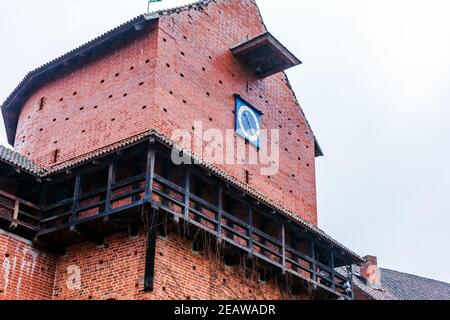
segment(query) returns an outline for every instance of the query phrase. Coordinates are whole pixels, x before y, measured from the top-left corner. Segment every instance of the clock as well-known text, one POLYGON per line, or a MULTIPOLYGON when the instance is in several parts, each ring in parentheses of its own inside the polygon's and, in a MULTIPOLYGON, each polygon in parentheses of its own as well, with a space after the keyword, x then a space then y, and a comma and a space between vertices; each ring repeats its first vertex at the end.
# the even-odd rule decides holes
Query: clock
POLYGON ((254 107, 248 103, 239 96, 235 94, 235 113, 236 117, 235 122, 235 130, 237 134, 256 147, 260 149, 261 137, 261 123, 262 113, 254 107))

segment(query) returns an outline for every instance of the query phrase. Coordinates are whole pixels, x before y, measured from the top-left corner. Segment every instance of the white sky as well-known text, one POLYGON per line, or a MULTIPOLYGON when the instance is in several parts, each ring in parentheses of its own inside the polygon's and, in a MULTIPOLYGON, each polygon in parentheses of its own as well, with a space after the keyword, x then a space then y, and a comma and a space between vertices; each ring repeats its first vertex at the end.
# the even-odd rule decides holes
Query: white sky
MULTIPOLYGON (((450 147, 450 18, 450 2, 446 0, 276 0, 257 0, 269 30, 305 63, 287 73, 327 157, 318 160, 318 198, 320 227, 361 255, 378 255, 380 264, 385 267, 450 282, 450 147)), ((2 42, 0 53, 0 102, 5 99, 27 72, 141 13, 146 11, 146 0, 79 0, 65 1, 39 0, 4 1, 0 9, 0 38, 2 42), (74 17, 79 9, 79 24, 74 17)), ((155 9, 180 5, 191 1, 164 0, 162 4, 153 5, 155 9)), ((5 132, 1 127, 0 142, 6 146, 5 132)))

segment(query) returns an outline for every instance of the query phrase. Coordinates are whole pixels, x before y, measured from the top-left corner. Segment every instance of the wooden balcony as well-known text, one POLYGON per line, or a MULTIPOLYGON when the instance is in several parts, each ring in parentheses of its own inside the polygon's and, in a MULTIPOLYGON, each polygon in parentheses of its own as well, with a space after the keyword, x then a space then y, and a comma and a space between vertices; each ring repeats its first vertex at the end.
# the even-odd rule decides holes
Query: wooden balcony
MULTIPOLYGON (((152 139, 149 143, 142 143, 127 150, 112 154, 54 176, 42 186, 46 195, 40 207, 3 192, 0 193, 0 214, 3 228, 28 228, 36 244, 60 254, 64 253, 67 246, 89 241, 102 246, 104 237, 119 232, 127 232, 131 235, 136 235, 140 226, 146 226, 149 233, 146 272, 146 290, 153 290, 153 264, 156 233, 165 234, 182 230, 186 236, 202 233, 224 248, 226 264, 233 264, 233 258, 239 256, 260 270, 265 276, 288 277, 293 280, 294 287, 309 287, 323 297, 353 299, 350 265, 355 261, 348 253, 295 222, 268 205, 259 201, 244 191, 198 166, 174 166, 170 160, 170 149, 152 139), (344 275, 336 269, 347 266, 348 273, 344 275)), ((199 251, 207 245, 192 236, 195 246, 199 251)))

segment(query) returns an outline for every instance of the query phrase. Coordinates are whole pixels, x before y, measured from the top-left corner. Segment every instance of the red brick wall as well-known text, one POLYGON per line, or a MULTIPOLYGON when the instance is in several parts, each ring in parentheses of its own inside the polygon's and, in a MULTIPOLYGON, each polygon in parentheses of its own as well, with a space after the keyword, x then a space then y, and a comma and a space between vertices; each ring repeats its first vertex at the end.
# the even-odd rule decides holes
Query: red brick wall
POLYGON ((0 300, 46 300, 52 298, 54 279, 56 264, 56 257, 33 248, 30 242, 0 230, 0 300))
POLYGON ((262 285, 254 279, 246 279, 240 267, 224 267, 223 261, 219 258, 201 255, 193 252, 191 242, 183 239, 175 234, 169 235, 168 240, 158 239, 156 248, 154 293, 143 293, 143 282, 145 263, 145 236, 142 231, 139 236, 133 239, 123 234, 118 234, 107 239, 105 248, 98 248, 91 244, 84 244, 71 247, 67 256, 59 258, 56 274, 54 299, 92 299, 97 300, 112 299, 155 300, 178 299, 184 300, 191 299, 213 300, 220 299, 272 299, 293 299, 273 281, 262 285), (81 272, 81 287, 73 289, 67 286, 67 282, 71 283, 73 272, 70 266, 77 266, 81 272))
POLYGON ((234 129, 234 93, 239 94, 263 112, 263 128, 281 130, 280 161, 280 171, 275 177, 260 176, 260 166, 221 165, 229 174, 245 183, 245 170, 250 171, 250 185, 281 205, 291 210, 310 222, 317 225, 314 148, 314 138, 283 73, 262 80, 254 78, 233 58, 229 50, 232 46, 260 34, 265 30, 254 2, 250 0, 232 1, 219 0, 200 10, 190 10, 167 16, 162 16, 156 30, 149 30, 146 36, 56 81, 50 83, 34 94, 24 107, 20 116, 15 149, 48 167, 51 163, 54 149, 60 149, 58 163, 147 130, 156 129, 169 137, 174 129, 184 128, 191 131, 195 120, 203 120, 204 131, 209 128, 234 129), (37 111, 40 97, 46 97, 46 104, 43 110, 37 111))

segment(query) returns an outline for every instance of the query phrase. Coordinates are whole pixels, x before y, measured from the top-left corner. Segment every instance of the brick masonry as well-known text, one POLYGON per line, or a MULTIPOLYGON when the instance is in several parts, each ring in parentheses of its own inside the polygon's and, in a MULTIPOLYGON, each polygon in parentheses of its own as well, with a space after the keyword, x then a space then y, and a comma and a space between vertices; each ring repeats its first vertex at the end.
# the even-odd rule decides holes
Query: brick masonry
MULTIPOLYGON (((218 0, 201 9, 184 11, 160 17, 159 24, 149 27, 143 35, 81 68, 53 80, 33 94, 23 107, 19 119, 15 149, 47 168, 153 128, 170 137, 173 130, 183 128, 191 130, 195 120, 202 120, 204 128, 234 129, 234 105, 233 94, 239 94, 264 113, 263 128, 281 129, 280 172, 274 177, 260 176, 258 166, 220 165, 226 172, 245 183, 247 169, 250 174, 249 185, 313 224, 317 224, 314 145, 314 137, 290 87, 285 74, 281 73, 262 80, 254 78, 232 56, 228 48, 265 31, 257 6, 252 0, 229 1, 218 0)), ((118 234, 108 238, 104 248, 98 248, 88 243, 71 247, 67 256, 58 258, 37 250, 28 242, 0 231, 0 265, 2 272, 0 279, 0 299, 291 299, 282 285, 274 282, 262 284, 254 279, 247 279, 239 267, 225 268, 223 260, 193 253, 190 242, 173 233, 167 240, 157 239, 155 292, 144 294, 142 281, 145 264, 145 237, 142 232, 134 239, 118 234), (69 289, 74 273, 78 267, 81 273, 80 288, 69 289)))
POLYGON ((184 128, 194 133, 193 126, 195 120, 203 122, 203 129, 216 128, 223 130, 234 128, 234 94, 239 94, 264 113, 262 127, 269 129, 280 129, 280 172, 272 177, 260 175, 260 165, 221 165, 229 174, 245 183, 247 169, 250 174, 249 184, 254 188, 313 224, 317 224, 314 146, 314 137, 288 83, 284 72, 261 80, 254 77, 243 68, 230 53, 230 48, 265 31, 256 5, 252 0, 232 1, 221 0, 210 4, 201 10, 188 10, 161 17, 158 25, 148 29, 144 36, 138 38, 91 63, 42 87, 25 104, 19 118, 15 149, 47 167, 60 163, 139 133, 155 129, 169 137, 175 129, 184 128), (43 96, 46 100, 41 111, 39 106, 43 96))
POLYGON ((56 268, 57 257, 55 256, 33 248, 31 242, 0 230, 0 300, 45 300, 52 299, 54 279, 56 268))

